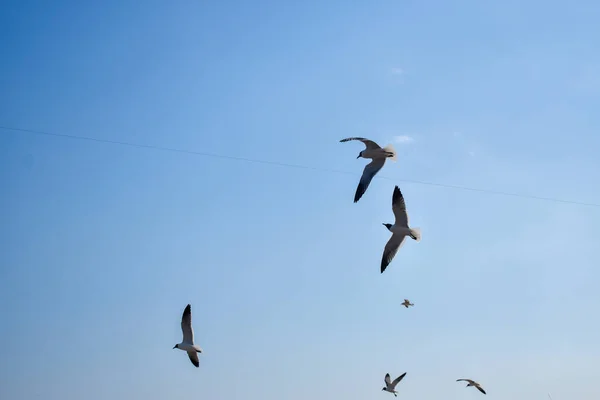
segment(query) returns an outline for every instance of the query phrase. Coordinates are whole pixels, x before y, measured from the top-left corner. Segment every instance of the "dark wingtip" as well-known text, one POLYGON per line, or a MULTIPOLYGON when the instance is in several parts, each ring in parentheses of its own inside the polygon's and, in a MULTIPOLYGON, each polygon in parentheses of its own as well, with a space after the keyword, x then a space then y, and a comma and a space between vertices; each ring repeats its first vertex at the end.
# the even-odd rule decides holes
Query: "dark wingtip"
POLYGON ((189 358, 191 363, 197 368, 199 367, 199 360, 195 360, 193 359, 191 354, 189 353, 188 352, 188 356, 189 358))
POLYGON ((363 185, 359 183, 359 184, 355 193, 354 202, 355 203, 359 201, 365 192, 366 191, 363 187, 363 185))

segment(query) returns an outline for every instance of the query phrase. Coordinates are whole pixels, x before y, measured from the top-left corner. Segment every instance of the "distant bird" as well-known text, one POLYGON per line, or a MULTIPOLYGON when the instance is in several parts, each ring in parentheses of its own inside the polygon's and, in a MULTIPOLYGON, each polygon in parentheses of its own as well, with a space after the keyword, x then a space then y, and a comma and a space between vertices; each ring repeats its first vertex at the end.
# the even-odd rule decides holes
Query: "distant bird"
POLYGON ((352 137, 350 138, 343 139, 339 142, 345 142, 353 140, 357 140, 361 141, 366 145, 366 149, 361 151, 357 157, 357 159, 361 157, 373 160, 365 166, 354 197, 354 203, 358 202, 365 192, 374 176, 375 176, 384 165, 387 157, 396 162, 397 154, 391 143, 383 148, 373 141, 359 137, 352 137))
POLYGON ((473 386, 475 387, 481 392, 485 395, 486 394, 485 390, 481 387, 479 383, 474 381, 470 379, 458 379, 457 382, 460 381, 464 381, 468 382, 468 383, 466 387, 473 386))
POLYGON ((405 306, 407 309, 409 306, 413 306, 415 305, 408 300, 409 299, 404 299, 404 302, 402 303, 401 304, 405 306))
POLYGON ((202 353, 202 348, 199 346, 194 344, 194 334, 191 322, 191 306, 192 305, 188 304, 185 309, 182 316, 181 325, 182 330, 183 334, 183 338, 182 343, 177 344, 172 348, 175 349, 176 348, 187 352, 190 360, 195 367, 199 367, 199 362, 198 353, 202 353))
POLYGON ((409 228, 408 224, 409 220, 406 210, 405 202, 402 194, 398 186, 395 186, 393 193, 392 204, 392 209, 395 216, 395 221, 394 225, 387 223, 382 223, 393 234, 385 246, 381 263, 381 273, 383 273, 396 254, 399 249, 402 245, 407 235, 418 242, 421 238, 421 232, 420 228, 409 228))
POLYGON ((386 386, 382 389, 382 391, 386 391, 392 393, 397 397, 397 393, 395 389, 396 385, 403 379, 406 374, 406 371, 392 382, 389 380, 391 379, 389 373, 386 373, 385 378, 385 382, 386 386))

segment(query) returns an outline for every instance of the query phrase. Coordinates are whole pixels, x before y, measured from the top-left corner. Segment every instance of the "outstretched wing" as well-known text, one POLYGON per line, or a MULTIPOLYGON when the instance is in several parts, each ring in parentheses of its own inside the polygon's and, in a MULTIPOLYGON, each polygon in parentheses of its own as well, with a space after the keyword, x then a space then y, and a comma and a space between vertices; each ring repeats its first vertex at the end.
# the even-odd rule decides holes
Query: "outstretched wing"
POLYGON ((398 186, 395 186, 393 193, 392 204, 392 208, 395 218, 395 225, 408 227, 409 218, 407 214, 405 202, 402 194, 398 186))
POLYGON ((364 143, 366 147, 366 149, 372 150, 373 149, 377 149, 381 148, 377 143, 368 139, 360 137, 350 137, 352 138, 348 138, 340 140, 340 142, 345 142, 353 140, 358 140, 364 143))
POLYGON ((474 381, 470 379, 457 379, 457 383, 459 381, 464 381, 468 382, 472 384, 474 384, 474 381))
POLYGON ((386 385, 390 385, 391 383, 391 379, 389 373, 386 373, 385 377, 385 381, 386 385))
POLYGON ((385 158, 378 158, 373 160, 365 166, 364 170, 356 190, 354 199, 354 203, 358 202, 363 195, 366 191, 370 184, 373 178, 380 170, 384 166, 385 162, 385 158))
POLYGON ((185 309, 182 316, 181 325, 182 330, 183 334, 183 343, 193 344, 194 339, 194 335, 192 326, 191 321, 191 306, 192 305, 188 304, 185 309))
POLYGON ((404 373, 397 378, 392 382, 392 387, 394 387, 394 389, 396 385, 405 377, 406 373, 406 372, 404 373))
POLYGON ((484 394, 486 394, 485 390, 479 386, 476 386, 478 390, 484 394))
POLYGON ((382 258, 381 265, 381 273, 383 273, 394 257, 404 242, 406 236, 402 234, 393 234, 385 246, 382 258))
POLYGON ((195 367, 199 367, 199 360, 197 352, 193 351, 187 351, 187 353, 189 357, 190 360, 195 367))

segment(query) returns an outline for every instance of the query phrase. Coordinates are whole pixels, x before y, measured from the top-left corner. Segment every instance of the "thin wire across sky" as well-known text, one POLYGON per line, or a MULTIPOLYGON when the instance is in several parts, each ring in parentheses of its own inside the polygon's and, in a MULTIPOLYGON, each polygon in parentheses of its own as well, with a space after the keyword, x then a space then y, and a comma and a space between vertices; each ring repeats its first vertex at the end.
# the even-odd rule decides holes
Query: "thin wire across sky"
MULTIPOLYGON (((240 157, 183 149, 129 142, 95 138, 78 135, 74 135, 41 131, 0 125, 0 130, 41 135, 103 143, 162 151, 182 153, 198 156, 224 159, 263 164, 282 167, 302 169, 323 172, 352 175, 361 175, 354 172, 295 164, 244 157, 240 157)), ((568 204, 600 208, 600 203, 591 203, 579 201, 530 195, 455 185, 400 178, 393 178, 377 175, 374 179, 381 179, 406 182, 424 185, 491 194, 547 201, 568 204)))

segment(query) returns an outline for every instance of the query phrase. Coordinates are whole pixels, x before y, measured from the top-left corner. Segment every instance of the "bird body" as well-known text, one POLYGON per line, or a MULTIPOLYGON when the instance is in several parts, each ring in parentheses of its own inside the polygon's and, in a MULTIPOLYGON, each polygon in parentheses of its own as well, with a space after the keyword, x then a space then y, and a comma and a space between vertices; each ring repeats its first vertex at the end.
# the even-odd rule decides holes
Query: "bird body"
POLYGON ((398 158, 392 145, 389 145, 383 148, 376 148, 370 149, 368 148, 360 152, 359 155, 360 157, 368 159, 376 159, 380 158, 384 159, 389 158, 394 161, 398 158))
POLYGON ((406 236, 411 236, 411 237, 415 236, 411 229, 405 226, 404 226, 393 224, 388 228, 392 233, 396 234, 400 234, 406 236))
POLYGON ((354 200, 356 204, 366 191, 372 179, 384 165, 388 158, 394 161, 397 159, 397 153, 391 144, 381 148, 378 144, 371 140, 359 137, 353 137, 340 140, 340 142, 345 142, 353 140, 357 140, 361 141, 365 144, 366 148, 360 152, 357 158, 364 158, 373 160, 368 164, 366 165, 356 190, 354 200))
POLYGON ((413 306, 415 305, 408 300, 409 299, 404 299, 404 302, 402 303, 401 304, 405 306, 407 309, 409 306, 413 306))
POLYGON ((184 351, 201 352, 202 352, 202 348, 200 346, 192 344, 182 342, 182 343, 175 345, 177 346, 176 348, 184 351))
POLYGON ((175 345, 172 349, 179 349, 183 351, 186 351, 190 360, 195 367, 199 367, 199 362, 198 353, 202 353, 202 348, 199 346, 194 344, 194 334, 191 322, 191 306, 192 305, 188 304, 185 309, 182 316, 181 325, 183 335, 183 339, 181 343, 175 345))

